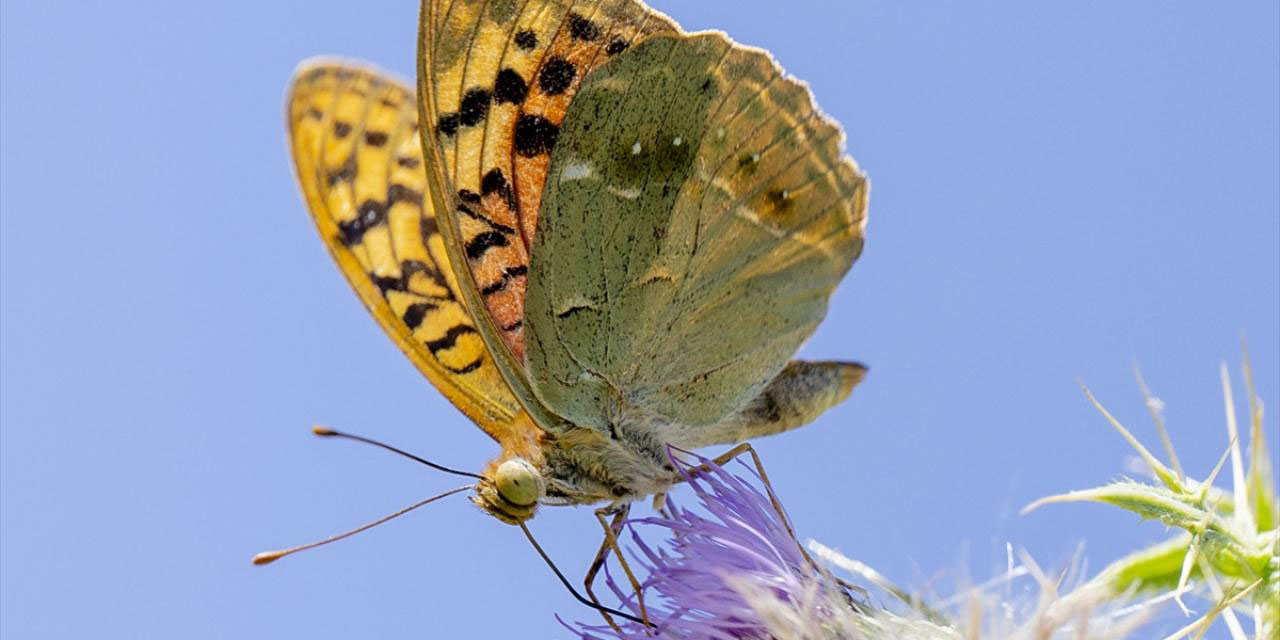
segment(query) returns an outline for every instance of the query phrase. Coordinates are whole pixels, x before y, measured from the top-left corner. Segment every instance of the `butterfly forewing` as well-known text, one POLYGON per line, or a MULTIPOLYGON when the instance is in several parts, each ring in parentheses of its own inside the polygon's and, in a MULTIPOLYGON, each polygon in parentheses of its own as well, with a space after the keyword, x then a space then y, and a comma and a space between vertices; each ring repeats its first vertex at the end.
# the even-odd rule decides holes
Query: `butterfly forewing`
POLYGON ((524 301, 546 171, 568 107, 584 77, 611 58, 651 34, 675 31, 671 21, 630 0, 572 2, 568 0, 435 0, 428 7, 430 49, 425 51, 423 87, 434 114, 430 139, 439 145, 447 185, 441 186, 457 220, 461 249, 482 304, 516 363, 522 362, 524 350, 524 301))
POLYGON ((375 71, 332 61, 304 64, 294 79, 287 104, 292 153, 302 189, 318 230, 341 269, 373 316, 411 360, 460 410, 501 443, 519 440, 526 417, 499 374, 462 300, 439 233, 433 207, 427 197, 426 174, 417 125, 416 98, 403 84, 375 71))

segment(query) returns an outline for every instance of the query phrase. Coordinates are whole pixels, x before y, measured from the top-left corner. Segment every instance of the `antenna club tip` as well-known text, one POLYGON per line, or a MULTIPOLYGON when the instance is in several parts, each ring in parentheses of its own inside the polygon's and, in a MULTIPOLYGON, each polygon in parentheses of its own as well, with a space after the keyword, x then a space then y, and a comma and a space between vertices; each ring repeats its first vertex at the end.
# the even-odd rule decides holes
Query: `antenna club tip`
POLYGON ((259 566, 270 564, 284 555, 284 554, 278 551, 270 551, 256 554, 253 558, 252 561, 254 565, 259 566))
POLYGON ((323 437, 336 435, 335 431, 327 427, 321 425, 317 425, 312 427, 312 431, 314 435, 321 436, 323 437))

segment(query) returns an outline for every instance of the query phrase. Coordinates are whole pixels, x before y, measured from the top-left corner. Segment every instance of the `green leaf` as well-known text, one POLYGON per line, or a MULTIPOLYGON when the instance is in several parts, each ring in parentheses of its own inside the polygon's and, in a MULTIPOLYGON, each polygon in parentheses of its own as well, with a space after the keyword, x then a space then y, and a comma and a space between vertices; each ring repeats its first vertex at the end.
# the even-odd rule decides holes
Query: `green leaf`
MULTIPOLYGON (((1104 583, 1117 595, 1134 593, 1171 590, 1178 586, 1183 560, 1192 539, 1190 534, 1183 533, 1171 539, 1130 554, 1112 563, 1102 570, 1093 582, 1104 583)), ((1193 578, 1200 576, 1196 567, 1191 574, 1193 578)))

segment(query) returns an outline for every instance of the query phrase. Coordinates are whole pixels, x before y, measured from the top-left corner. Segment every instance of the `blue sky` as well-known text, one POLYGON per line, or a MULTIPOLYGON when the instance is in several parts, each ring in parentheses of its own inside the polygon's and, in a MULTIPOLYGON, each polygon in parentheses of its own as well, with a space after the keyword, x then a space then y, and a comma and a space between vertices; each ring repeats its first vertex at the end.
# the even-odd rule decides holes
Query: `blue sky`
MULTIPOLYGON (((298 197, 285 147, 281 100, 291 71, 303 58, 329 53, 367 60, 409 78, 414 67, 416 5, 411 2, 232 2, 2 2, 0 14, 0 635, 13 638, 252 637, 565 637, 551 614, 590 617, 563 592, 517 532, 455 498, 333 547, 257 569, 247 562, 254 552, 330 534, 454 485, 456 481, 368 448, 316 440, 307 431, 316 422, 382 438, 450 465, 478 470, 496 447, 432 390, 368 317, 324 251, 298 197)), ((741 42, 769 48, 847 128, 850 150, 873 180, 868 245, 803 356, 864 360, 872 372, 851 400, 808 428, 758 443, 771 475, 802 535, 842 549, 903 583, 938 586, 999 571, 1008 541, 1052 568, 1068 562, 1081 542, 1093 568, 1165 533, 1102 505, 1059 505, 1020 518, 1018 508, 1041 495, 1100 484, 1125 470, 1130 451, 1081 397, 1077 377, 1148 443, 1157 442, 1129 370, 1135 360, 1166 404, 1173 437, 1189 471, 1205 474, 1226 445, 1217 370, 1221 358, 1238 365, 1241 335, 1248 337, 1272 436, 1280 400, 1280 5, 1273 3, 948 2, 791 0, 783 4, 706 0, 655 3, 690 29, 720 27, 741 42)), ((531 526, 569 575, 583 573, 600 535, 587 509, 545 509, 531 526)))

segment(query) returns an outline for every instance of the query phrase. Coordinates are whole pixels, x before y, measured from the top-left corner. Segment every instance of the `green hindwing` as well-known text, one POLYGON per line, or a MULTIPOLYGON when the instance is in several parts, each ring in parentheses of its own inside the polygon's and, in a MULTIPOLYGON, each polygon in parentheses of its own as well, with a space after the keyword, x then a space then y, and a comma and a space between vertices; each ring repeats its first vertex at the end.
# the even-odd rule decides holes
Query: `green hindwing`
POLYGON ((830 295, 861 250, 868 184, 844 151, 841 130, 818 111, 805 87, 782 73, 766 52, 736 46, 720 33, 655 37, 634 46, 587 76, 570 106, 552 154, 531 257, 525 320, 528 341, 525 364, 533 390, 548 409, 573 423, 598 429, 644 425, 681 428, 715 424, 760 394, 824 317, 830 295))

